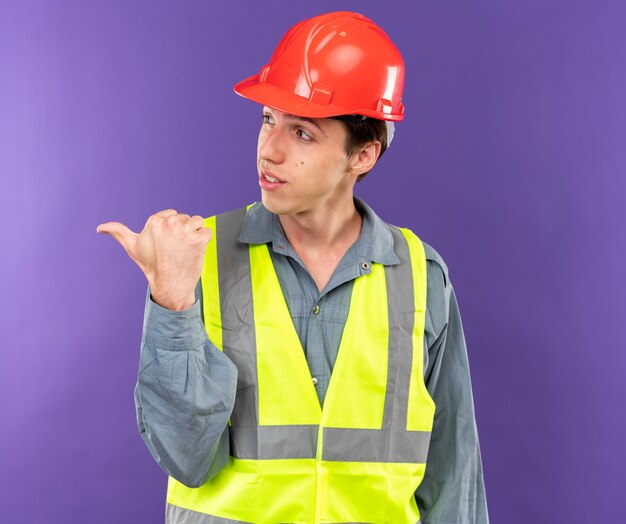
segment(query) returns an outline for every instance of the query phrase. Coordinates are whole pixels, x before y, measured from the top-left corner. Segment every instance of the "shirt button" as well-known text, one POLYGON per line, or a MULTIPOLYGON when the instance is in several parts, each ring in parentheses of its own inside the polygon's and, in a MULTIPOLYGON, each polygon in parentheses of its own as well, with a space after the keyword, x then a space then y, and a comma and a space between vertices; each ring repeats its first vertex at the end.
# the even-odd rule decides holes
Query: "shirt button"
POLYGON ((313 385, 317 385, 318 381, 318 379, 314 377, 313 376, 312 381, 313 385))
POLYGON ((362 269, 368 271, 370 267, 369 263, 365 262, 364 261, 361 265, 362 269))
POLYGON ((313 313, 314 315, 318 315, 320 310, 319 306, 317 304, 313 309, 313 313))

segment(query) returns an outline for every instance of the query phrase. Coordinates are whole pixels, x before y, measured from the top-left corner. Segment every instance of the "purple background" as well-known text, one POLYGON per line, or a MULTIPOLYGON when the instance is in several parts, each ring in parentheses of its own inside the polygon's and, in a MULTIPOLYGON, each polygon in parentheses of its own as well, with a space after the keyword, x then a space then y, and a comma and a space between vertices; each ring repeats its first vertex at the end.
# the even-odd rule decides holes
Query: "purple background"
POLYGON ((626 459, 624 298, 626 133, 626 3, 616 1, 328 2, 78 1, 68 2, 0 2, 0 307, 0 404, 0 521, 10 523, 129 523, 162 521, 166 478, 147 452, 136 430, 132 393, 136 376, 146 284, 144 276, 112 239, 95 235, 97 223, 118 219, 138 231, 149 214, 166 207, 209 216, 259 199, 254 157, 261 108, 233 94, 233 83, 259 70, 284 32, 298 20, 325 11, 353 8, 373 18, 389 33, 405 56, 408 69, 405 96, 407 115, 381 165, 356 191, 388 222, 409 226, 440 251, 448 264, 460 302, 468 346, 492 523, 618 523, 626 513, 626 459))

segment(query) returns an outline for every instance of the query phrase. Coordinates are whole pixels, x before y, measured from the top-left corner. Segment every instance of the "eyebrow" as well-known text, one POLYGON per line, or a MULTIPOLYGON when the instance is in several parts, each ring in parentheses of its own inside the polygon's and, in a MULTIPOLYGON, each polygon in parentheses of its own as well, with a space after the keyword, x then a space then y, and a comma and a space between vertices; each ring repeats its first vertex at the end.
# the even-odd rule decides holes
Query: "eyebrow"
MULTIPOLYGON (((327 137, 328 136, 315 120, 315 119, 307 117, 305 117, 294 115, 288 113, 284 113, 284 117, 290 120, 296 120, 305 122, 309 123, 318 129, 323 135, 327 137)), ((267 108, 266 111, 268 110, 267 108)))

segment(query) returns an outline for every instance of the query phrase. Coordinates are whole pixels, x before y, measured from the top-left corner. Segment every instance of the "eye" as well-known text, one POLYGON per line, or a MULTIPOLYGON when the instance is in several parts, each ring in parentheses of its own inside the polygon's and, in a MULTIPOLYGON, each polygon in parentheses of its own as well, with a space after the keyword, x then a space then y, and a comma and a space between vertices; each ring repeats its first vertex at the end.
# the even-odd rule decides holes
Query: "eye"
POLYGON ((304 129, 301 128, 296 130, 296 134, 304 141, 308 142, 313 140, 313 137, 304 129))
POLYGON ((270 125, 274 123, 274 120, 271 114, 266 113, 264 114, 263 115, 263 124, 268 124, 270 125))

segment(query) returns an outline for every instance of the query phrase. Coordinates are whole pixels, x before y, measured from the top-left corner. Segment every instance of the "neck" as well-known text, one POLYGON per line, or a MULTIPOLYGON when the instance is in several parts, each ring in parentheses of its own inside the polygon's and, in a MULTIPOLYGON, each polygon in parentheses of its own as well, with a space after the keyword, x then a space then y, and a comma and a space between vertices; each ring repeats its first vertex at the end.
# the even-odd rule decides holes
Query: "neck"
POLYGON ((322 251, 346 248, 356 241, 360 233, 362 222, 362 218, 355 207, 352 194, 345 201, 330 203, 323 207, 286 215, 280 215, 279 219, 289 241, 297 252, 299 247, 306 246, 306 250, 322 251))

